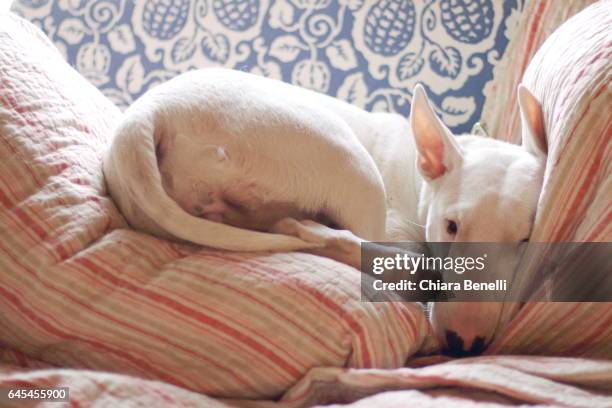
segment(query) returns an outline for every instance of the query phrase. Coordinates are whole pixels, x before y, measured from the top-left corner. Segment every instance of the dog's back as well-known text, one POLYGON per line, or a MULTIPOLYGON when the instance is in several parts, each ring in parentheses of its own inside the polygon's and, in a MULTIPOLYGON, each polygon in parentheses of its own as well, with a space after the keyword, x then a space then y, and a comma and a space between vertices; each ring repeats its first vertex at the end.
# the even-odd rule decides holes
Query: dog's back
MULTIPOLYGON (((262 216, 261 208, 279 211, 278 216, 301 214, 312 217, 322 214, 341 226, 352 230, 369 239, 382 239, 384 235, 385 215, 384 187, 374 162, 346 121, 334 112, 322 107, 319 95, 280 82, 240 72, 220 69, 207 69, 184 74, 148 92, 129 109, 117 132, 104 166, 109 188, 125 216, 133 226, 159 235, 172 236, 215 247, 230 249, 295 249, 296 241, 279 246, 265 240, 286 241, 285 237, 244 230, 239 236, 222 235, 232 230, 221 229, 219 221, 241 227, 250 226, 262 216), (215 230, 216 237, 211 237, 211 228, 215 230)), ((332 98, 322 97, 327 103, 336 104, 332 98)))

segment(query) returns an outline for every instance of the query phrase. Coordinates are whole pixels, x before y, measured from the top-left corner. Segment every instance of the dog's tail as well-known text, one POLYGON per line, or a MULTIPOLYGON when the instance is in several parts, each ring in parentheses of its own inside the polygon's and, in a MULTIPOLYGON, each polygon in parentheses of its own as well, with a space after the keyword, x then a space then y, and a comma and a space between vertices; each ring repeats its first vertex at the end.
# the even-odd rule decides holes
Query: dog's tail
POLYGON ((214 248, 237 251, 291 251, 318 247, 319 246, 292 236, 260 232, 238 228, 193 216, 184 210, 168 195, 163 187, 157 162, 156 147, 160 142, 161 132, 155 130, 155 121, 131 120, 127 118, 115 133, 111 147, 104 159, 103 168, 108 188, 115 201, 128 221, 133 227, 160 235, 169 235, 179 239, 214 248), (162 231, 150 228, 150 221, 154 222, 162 231))

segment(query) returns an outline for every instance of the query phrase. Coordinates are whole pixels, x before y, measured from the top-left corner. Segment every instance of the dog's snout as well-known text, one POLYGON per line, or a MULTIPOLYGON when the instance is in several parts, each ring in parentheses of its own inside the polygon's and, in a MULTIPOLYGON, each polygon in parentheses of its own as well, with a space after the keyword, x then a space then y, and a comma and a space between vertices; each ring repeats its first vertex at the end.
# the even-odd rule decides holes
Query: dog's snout
POLYGON ((481 354, 486 347, 485 339, 477 335, 470 344, 466 345, 463 339, 455 332, 447 329, 445 333, 447 347, 444 349, 444 354, 454 357, 460 357, 475 356, 481 354))

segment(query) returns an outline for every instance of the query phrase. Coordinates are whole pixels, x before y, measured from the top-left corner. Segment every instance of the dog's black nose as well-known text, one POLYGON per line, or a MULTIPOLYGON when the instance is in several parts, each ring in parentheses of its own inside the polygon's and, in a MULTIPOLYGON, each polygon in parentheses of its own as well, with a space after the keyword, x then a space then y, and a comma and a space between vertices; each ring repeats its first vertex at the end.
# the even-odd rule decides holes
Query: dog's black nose
POLYGON ((447 347, 443 351, 444 354, 454 357, 462 357, 475 356, 481 354, 486 347, 485 341, 484 337, 476 336, 469 348, 465 347, 464 340, 453 331, 445 330, 447 347))

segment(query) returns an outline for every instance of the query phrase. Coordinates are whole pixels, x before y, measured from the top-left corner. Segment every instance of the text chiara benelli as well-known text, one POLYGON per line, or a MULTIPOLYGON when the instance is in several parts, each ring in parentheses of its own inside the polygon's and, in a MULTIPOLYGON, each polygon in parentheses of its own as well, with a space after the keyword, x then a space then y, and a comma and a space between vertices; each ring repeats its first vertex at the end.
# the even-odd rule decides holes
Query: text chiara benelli
POLYGON ((423 279, 417 282, 404 279, 397 282, 385 282, 381 280, 375 280, 373 283, 373 288, 378 291, 414 291, 418 290, 425 291, 503 291, 507 290, 507 284, 506 280, 499 279, 492 282, 477 282, 467 279, 460 282, 444 282, 438 279, 434 280, 423 279))

